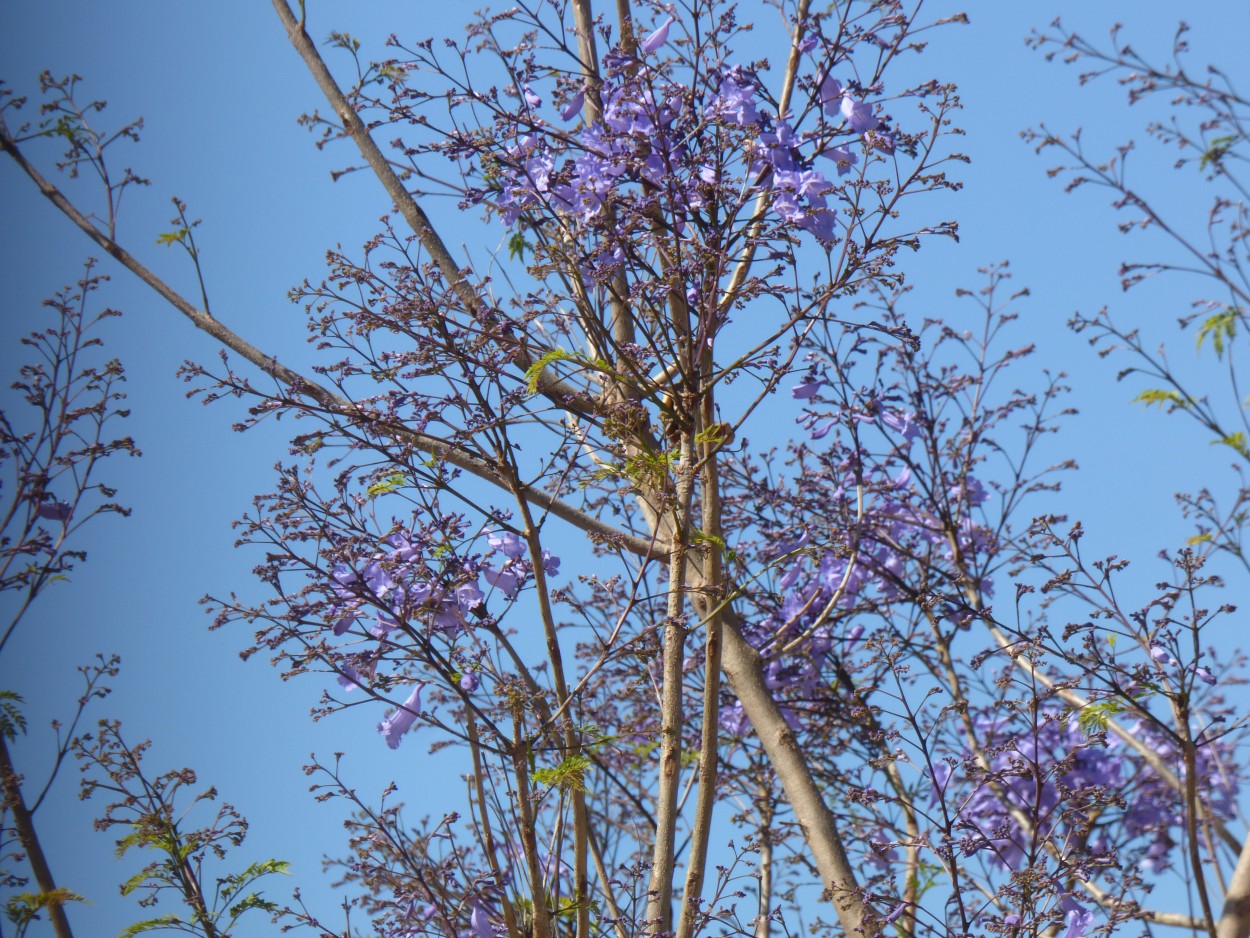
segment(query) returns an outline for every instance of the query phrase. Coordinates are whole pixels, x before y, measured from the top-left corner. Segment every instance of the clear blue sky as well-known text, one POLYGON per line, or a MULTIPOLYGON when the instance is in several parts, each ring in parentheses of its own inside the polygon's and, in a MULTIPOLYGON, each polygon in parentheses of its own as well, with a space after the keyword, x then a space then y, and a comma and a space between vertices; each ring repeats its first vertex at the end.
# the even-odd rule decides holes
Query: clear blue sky
MULTIPOLYGON (((372 732, 381 710, 364 708, 313 726, 306 715, 322 690, 315 680, 283 684, 262 660, 238 661, 247 637, 231 630, 212 633, 197 600, 207 592, 257 593, 249 571, 258 557, 232 548, 231 521, 271 484, 273 463, 285 455, 285 425, 238 436, 228 429, 238 411, 188 402, 174 372, 184 359, 210 360, 218 349, 118 268, 103 266, 116 277, 101 297, 126 315, 105 337, 128 367, 132 433, 145 457, 106 467, 106 477, 135 510, 130 520, 104 519, 84 534, 90 558, 69 585, 46 596, 0 664, 0 684, 26 695, 33 730, 16 755, 32 778, 49 751, 46 722, 67 712, 78 690, 75 668, 98 651, 121 653, 124 668, 113 696, 94 713, 121 718, 131 739, 155 738, 150 767, 192 766, 253 821, 246 855, 290 859, 305 896, 327 909, 319 856, 342 849, 338 808, 313 804, 300 768, 311 752, 348 751, 347 772, 363 794, 394 778, 415 813, 437 815, 460 802, 459 772, 451 759, 431 760, 419 738, 391 753, 372 732)), ((1092 553, 1118 552, 1148 564, 1179 532, 1170 493, 1219 476, 1227 456, 1212 452, 1188 426, 1129 406, 1132 393, 1063 326, 1072 311, 1112 304, 1165 335, 1190 298, 1179 283, 1121 297, 1116 272, 1121 260, 1147 252, 1114 233, 1114 219, 1101 194, 1064 195, 1017 133, 1042 120, 1058 131, 1085 126, 1090 147, 1104 151, 1127 137, 1142 139, 1141 123, 1112 84, 1078 90, 1075 73, 1025 49, 1023 38, 1056 17, 1098 39, 1119 18, 1137 47, 1165 54, 1178 12, 1193 12, 1195 60, 1240 65, 1250 20, 1245 4, 1216 0, 1185 11, 1171 3, 977 0, 961 7, 933 2, 932 16, 966 9, 972 25, 939 30, 921 61, 932 75, 960 83, 965 108, 966 188, 931 214, 960 219, 961 244, 933 244, 906 262, 915 311, 959 317, 953 288, 980 285, 977 267, 1010 259, 1017 285, 1030 287, 1017 336, 1041 348, 1030 368, 1069 371, 1082 414, 1056 444, 1055 457, 1076 455, 1082 467, 1053 508, 1087 519, 1092 553)), ((107 99, 112 119, 146 118, 143 142, 124 159, 154 184, 126 198, 120 238, 145 262, 194 297, 193 272, 178 253, 154 246, 178 195, 204 223, 198 232, 214 311, 237 331, 295 364, 308 359, 301 312, 284 298, 295 282, 320 276, 327 247, 357 248, 389 206, 379 187, 362 172, 332 184, 328 172, 351 159, 343 148, 319 153, 294 118, 322 102, 268 4, 247 0, 189 4, 150 0, 8 2, 0 4, 0 76, 20 93, 34 93, 39 70, 79 73, 90 96, 107 99)), ((0 162, 0 272, 5 384, 21 357, 14 339, 37 325, 41 299, 80 276, 82 259, 99 251, 53 211, 9 162, 0 162)), ((132 868, 113 863, 111 838, 91 833, 92 806, 77 803, 71 768, 41 824, 60 881, 99 902, 80 921, 84 934, 113 935, 139 912, 116 897, 116 885, 132 868)), ((454 22, 481 3, 310 2, 312 33, 347 30, 375 48, 390 31, 414 40, 454 22)), ((1168 159, 1140 157, 1144 185, 1169 178, 1168 159)), ((481 238, 470 218, 452 240, 481 238)), ((245 934, 269 933, 257 919, 245 934)))

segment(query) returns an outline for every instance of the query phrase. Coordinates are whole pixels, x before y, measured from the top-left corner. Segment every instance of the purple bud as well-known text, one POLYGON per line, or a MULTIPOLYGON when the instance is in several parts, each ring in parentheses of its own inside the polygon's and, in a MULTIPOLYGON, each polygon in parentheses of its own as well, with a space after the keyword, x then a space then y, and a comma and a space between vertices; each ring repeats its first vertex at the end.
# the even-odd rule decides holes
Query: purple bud
POLYGON ((50 499, 41 502, 36 509, 36 515, 42 519, 64 522, 69 519, 72 509, 68 502, 50 499))
POLYGON ((581 111, 584 105, 584 91, 580 91, 561 108, 560 113, 561 118, 566 121, 571 120, 581 111))
POLYGON ((909 906, 909 902, 901 902, 881 920, 883 924, 890 924, 897 920, 909 906))
POLYGON ((1194 665, 1190 668, 1196 676, 1205 683, 1212 685, 1216 684, 1217 680, 1211 672, 1207 668, 1194 665))
POLYGON ((1169 652, 1161 646, 1157 645, 1152 645, 1150 649, 1150 655, 1155 662, 1161 666, 1166 667, 1175 663, 1169 652))
POLYGON ((643 52, 648 54, 653 52, 667 42, 670 27, 676 18, 671 15, 664 23, 644 40, 641 46, 643 52))

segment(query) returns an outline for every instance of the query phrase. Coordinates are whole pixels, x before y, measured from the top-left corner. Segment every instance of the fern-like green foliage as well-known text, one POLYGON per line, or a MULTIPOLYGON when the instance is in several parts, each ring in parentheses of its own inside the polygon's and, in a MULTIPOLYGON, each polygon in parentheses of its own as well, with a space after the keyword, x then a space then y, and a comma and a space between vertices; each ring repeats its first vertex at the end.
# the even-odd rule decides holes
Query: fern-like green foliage
POLYGON ((1143 403, 1148 406, 1153 405, 1163 406, 1168 405, 1179 408, 1188 407, 1189 401, 1179 393, 1173 390, 1157 389, 1151 389, 1140 392, 1133 400, 1134 403, 1143 403))
POLYGON ((1218 358, 1222 357, 1227 343, 1231 343, 1236 334, 1236 329, 1239 313, 1237 309, 1230 307, 1209 317, 1200 325, 1196 338, 1196 346, 1200 351, 1205 341, 1209 338, 1218 358))
POLYGON ((368 496, 373 498, 396 491, 404 486, 406 481, 403 473, 396 472, 374 483, 368 487, 367 492, 368 496))
POLYGON ((535 770, 532 775, 532 780, 537 784, 566 791, 580 792, 584 790, 585 771, 592 765, 591 759, 581 755, 571 755, 555 767, 535 770))
POLYGON ((1199 160, 1199 170, 1205 170, 1209 166, 1219 161, 1237 141, 1237 135, 1224 135, 1212 139, 1209 147, 1202 155, 1199 160))
POLYGON ((1250 459, 1250 448, 1247 444, 1246 434, 1242 430, 1218 439, 1211 441, 1211 445, 1223 445, 1231 448, 1244 458, 1250 459))
POLYGON ((27 727, 27 723, 19 705, 23 702, 23 698, 15 692, 8 690, 0 690, 0 733, 8 740, 12 741, 20 734, 25 734, 27 727))
POLYGON ((1106 730, 1110 720, 1115 716, 1126 711, 1124 705, 1114 700, 1106 700, 1088 704, 1077 713, 1078 725, 1087 736, 1106 730))

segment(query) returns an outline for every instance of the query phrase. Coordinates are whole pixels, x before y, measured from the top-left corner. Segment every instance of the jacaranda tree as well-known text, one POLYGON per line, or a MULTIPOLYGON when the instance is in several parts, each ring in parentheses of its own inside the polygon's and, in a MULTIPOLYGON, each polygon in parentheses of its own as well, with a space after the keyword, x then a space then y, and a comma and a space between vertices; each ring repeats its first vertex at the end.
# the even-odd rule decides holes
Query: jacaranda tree
MULTIPOLYGON (((1063 379, 1031 371, 1006 266, 987 268, 964 296, 966 331, 910 307, 907 256, 957 232, 925 194, 958 188, 958 100, 954 86, 916 74, 918 52, 952 23, 899 0, 762 3, 536 0, 473 16, 458 41, 389 39, 389 58, 371 62, 347 32, 314 43, 301 4, 273 0, 276 13, 327 102, 305 124, 376 177, 396 210, 360 252, 334 252, 328 272, 296 287, 320 363, 300 374, 229 327, 230 312, 178 294, 124 249, 114 224, 121 190, 143 180, 110 171, 108 148, 138 132, 100 129, 75 80, 44 76, 40 108, 5 91, 0 147, 94 242, 225 347, 218 363, 186 366, 193 393, 230 411, 242 431, 280 415, 294 428, 287 460, 237 525, 270 598, 259 604, 223 591, 208 598, 216 617, 288 677, 317 672, 334 678, 318 717, 371 700, 379 713, 375 750, 457 747, 470 785, 460 812, 422 822, 356 792, 334 759, 307 767, 317 797, 349 805, 348 839, 333 867, 346 915, 338 921, 251 887, 282 863, 216 868, 247 827, 227 805, 194 831, 184 819, 187 772, 150 775, 114 721, 74 740, 88 795, 112 799, 99 824, 159 857, 125 884, 161 912, 135 927, 225 936, 253 909, 321 935, 629 936, 749 934, 1092 936, 1169 926, 1222 938, 1250 934, 1250 854, 1237 810, 1243 723, 1221 694, 1243 663, 1214 639, 1231 613, 1220 575, 1244 575, 1245 490, 1227 508, 1207 488, 1182 502, 1198 525, 1155 594, 1129 597, 1117 589, 1123 561, 1083 556, 1080 525, 1032 508, 1072 464, 1039 462, 1036 452, 1069 411, 1063 379), (27 152, 48 136, 65 141, 62 170, 100 173, 105 205, 76 208, 27 152), (446 193, 504 240, 495 255, 454 249, 427 197, 446 193), (786 32, 752 31, 782 10, 786 32)), ((1125 278, 1196 263, 1218 286, 1191 322, 1228 371, 1231 403, 1174 375, 1137 332, 1096 314, 1075 324, 1157 380, 1140 398, 1193 418, 1240 458, 1250 458, 1234 360, 1246 323, 1244 160, 1247 102, 1219 77, 1152 65, 1120 45, 1105 52, 1057 26, 1034 42, 1121 78, 1134 98, 1177 98, 1177 119, 1154 128, 1212 188, 1211 247, 1194 248, 1118 171, 1042 128, 1034 142, 1068 156, 1072 186, 1110 186, 1137 225, 1163 226, 1196 259, 1125 270, 1125 278)), ((79 519, 20 434, 5 432, 6 453, 20 470, 6 522, 6 586, 28 591, 66 560, 57 538, 79 519)), ((71 935, 72 889, 33 868, 38 887, 8 905, 19 931, 49 909, 58 935, 71 935)), ((10 848, 35 861, 39 836, 6 753, 3 770, 10 848)), ((200 271, 193 223, 182 204, 166 238, 200 271)), ((112 664, 87 670, 89 703, 112 664)), ((44 407, 44 429, 65 427, 71 415, 44 407)))

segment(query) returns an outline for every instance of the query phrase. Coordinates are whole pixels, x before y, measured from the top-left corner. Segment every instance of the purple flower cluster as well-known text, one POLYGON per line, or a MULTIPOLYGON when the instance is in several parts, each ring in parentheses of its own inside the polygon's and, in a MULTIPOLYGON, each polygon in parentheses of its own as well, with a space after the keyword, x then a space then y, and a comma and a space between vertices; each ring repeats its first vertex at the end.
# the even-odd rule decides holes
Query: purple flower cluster
MULTIPOLYGON (((1038 828, 1038 837, 1063 845, 1079 845, 1095 857, 1135 839, 1147 842, 1140 864, 1143 870, 1156 873, 1170 868, 1172 850, 1185 823, 1183 802, 1175 789, 1153 772, 1137 753, 1117 737, 1087 737, 1074 719, 1054 712, 1046 714, 1032 735, 1015 734, 1003 740, 1006 729, 998 717, 982 717, 977 724, 977 735, 992 755, 987 772, 965 753, 972 788, 955 801, 950 766, 937 767, 934 793, 960 805, 960 826, 966 833, 957 847, 965 857, 984 852, 1004 869, 1017 869, 1036 840, 1020 826, 1018 817, 1028 817, 1038 828), (1096 817, 1100 818, 1082 845, 1083 828, 1096 817), (1122 797, 1122 806, 1114 813, 1108 806, 1122 797), (1107 836, 1115 836, 1121 843, 1111 844, 1107 836)), ((1197 764, 1202 802, 1213 815, 1227 819, 1235 815, 1237 782, 1230 770, 1232 753, 1227 745, 1215 741, 1198 749, 1197 764)), ((1143 720, 1124 727, 1183 775, 1178 748, 1143 720)))
MULTIPOLYGON (((383 539, 384 548, 358 566, 340 561, 331 570, 330 600, 323 613, 335 636, 343 636, 358 623, 372 617, 366 633, 386 647, 390 633, 422 623, 435 635, 454 640, 470 629, 474 619, 485 618, 488 595, 478 584, 481 577, 511 602, 534 572, 525 541, 513 532, 492 532, 485 535, 491 551, 506 558, 499 570, 475 556, 445 563, 438 575, 427 569, 419 535, 400 530, 383 539)), ((393 749, 422 713, 421 694, 424 682, 416 684, 406 701, 378 725, 378 731, 393 749)), ((373 671, 366 675, 345 658, 336 663, 339 686, 349 692, 368 683, 373 671)), ((482 678, 471 666, 451 679, 464 693, 471 694, 479 689, 482 678)), ((558 575, 561 560, 544 548, 540 561, 547 576, 558 575)))
MULTIPOLYGON (((705 91, 664 79, 662 71, 634 61, 610 75, 601 88, 603 119, 573 135, 550 131, 541 119, 534 119, 535 130, 521 134, 499 159, 494 204, 505 224, 513 226, 527 213, 568 215, 599 231, 602 243, 590 266, 620 261, 615 245, 626 235, 626 230, 603 231, 605 205, 645 209, 659 205, 680 236, 691 218, 708 204, 715 190, 727 204, 767 192, 780 222, 807 230, 826 244, 835 242, 836 210, 829 202, 841 189, 811 164, 817 155, 835 162, 838 177, 847 175, 860 159, 851 147, 853 134, 872 149, 893 152, 893 136, 883 132, 872 105, 849 94, 838 81, 827 77, 820 86, 819 128, 800 135, 784 116, 773 117, 766 111, 757 79, 743 68, 726 68, 705 91)), ((559 112, 564 121, 572 120, 584 107, 585 91, 580 91, 559 112)), ((665 43, 670 23, 657 30, 643 45, 665 43)))

